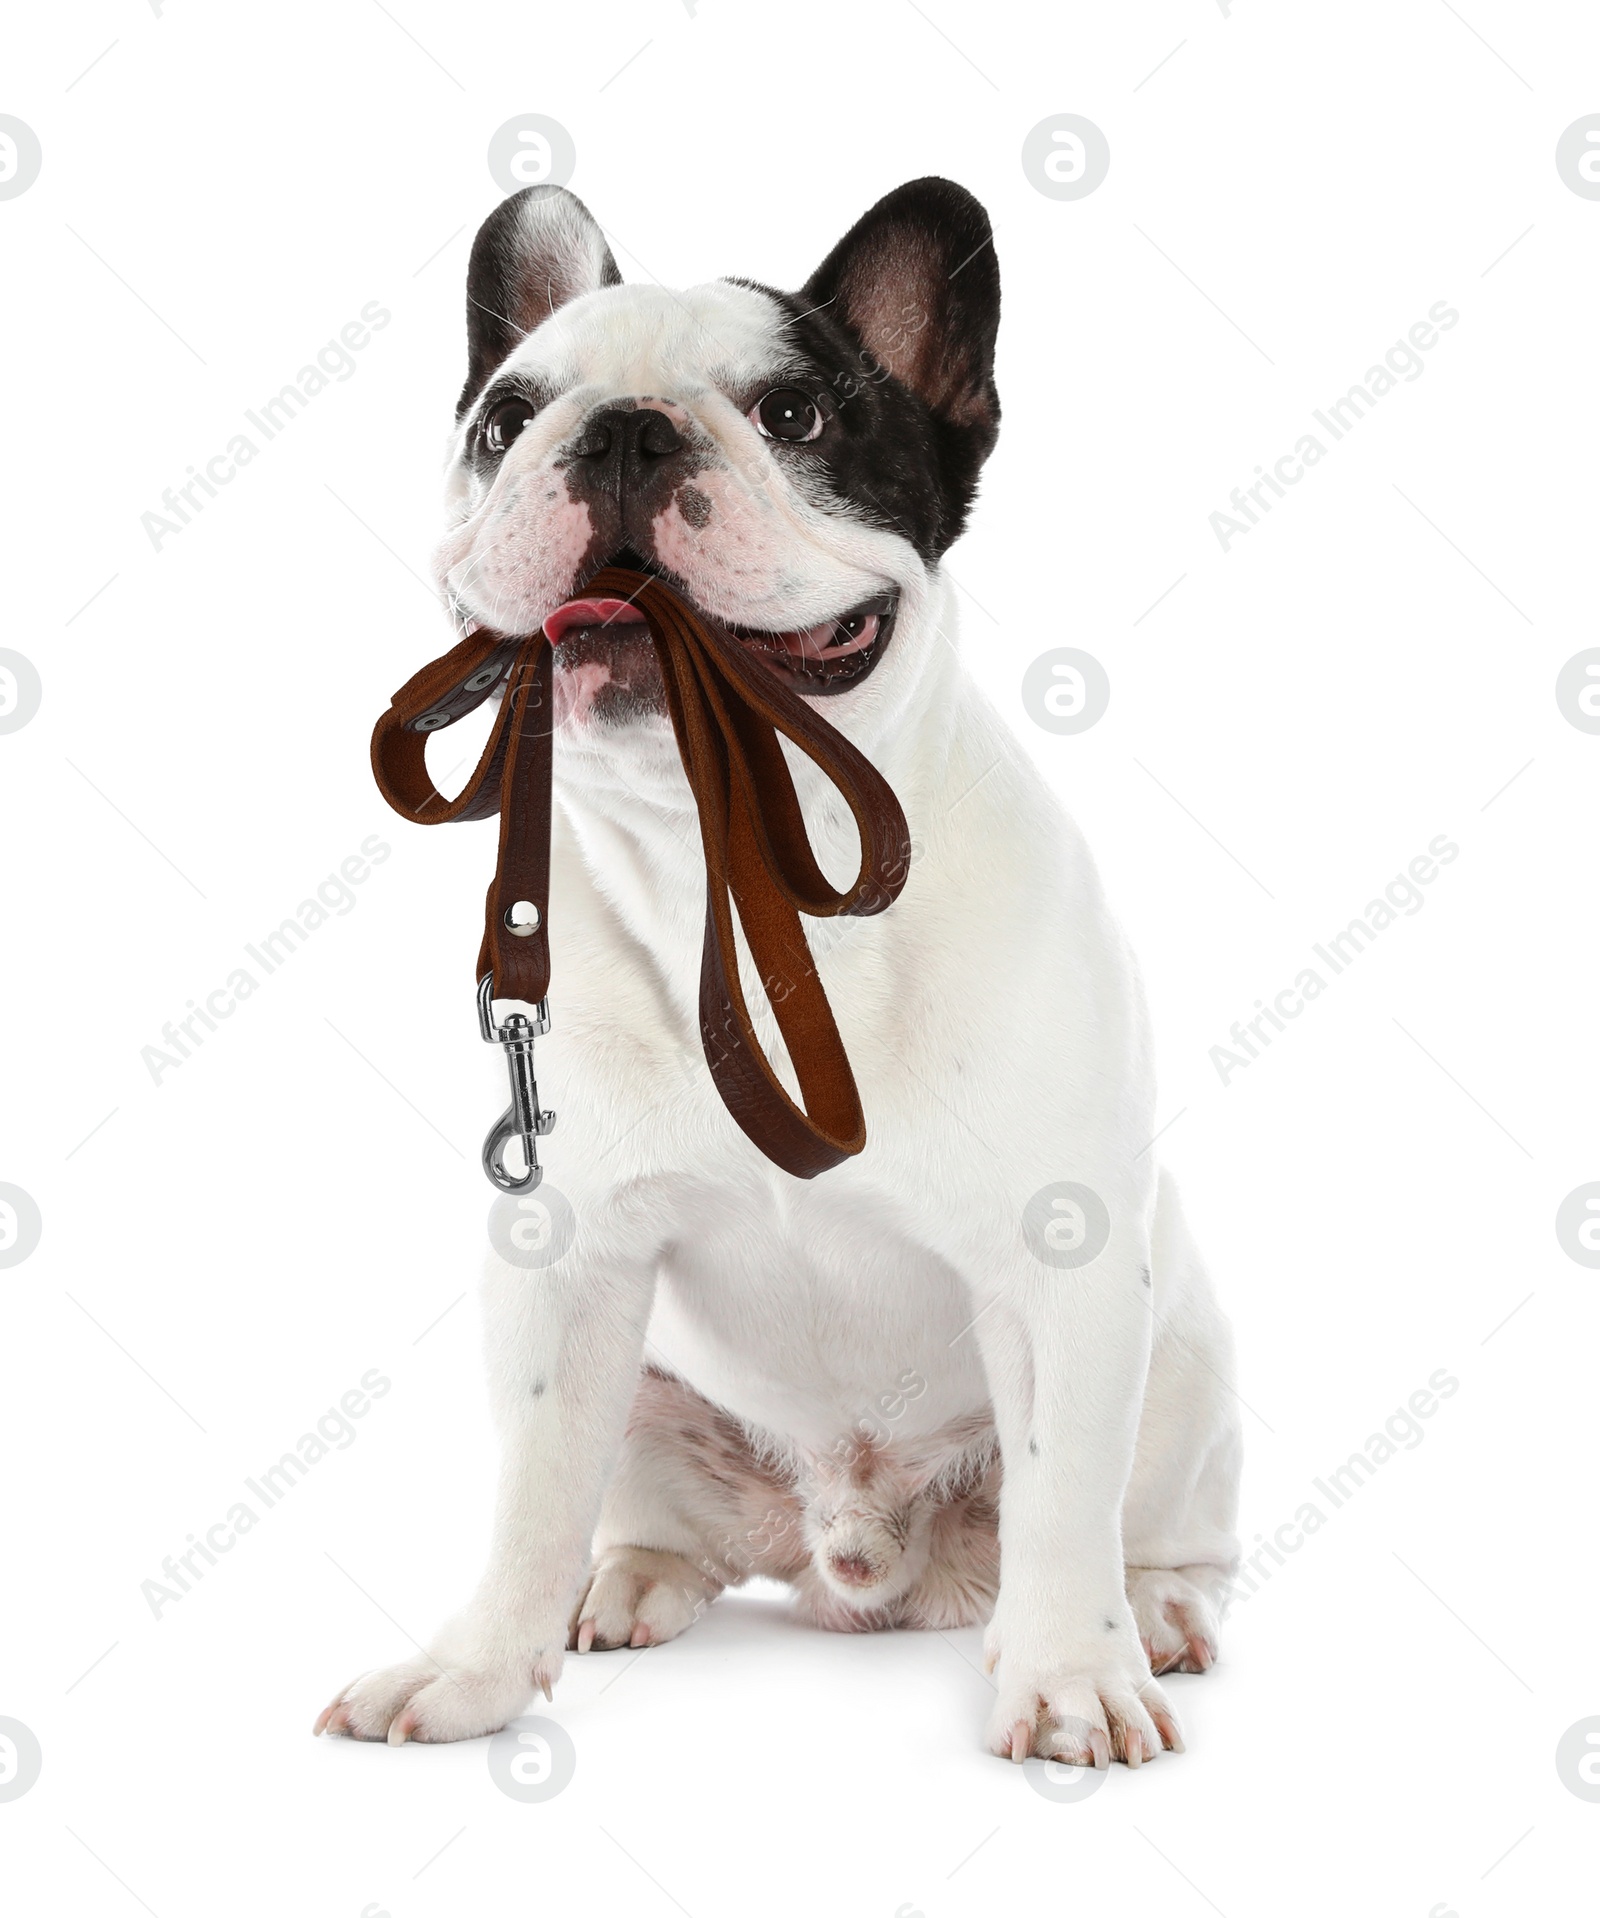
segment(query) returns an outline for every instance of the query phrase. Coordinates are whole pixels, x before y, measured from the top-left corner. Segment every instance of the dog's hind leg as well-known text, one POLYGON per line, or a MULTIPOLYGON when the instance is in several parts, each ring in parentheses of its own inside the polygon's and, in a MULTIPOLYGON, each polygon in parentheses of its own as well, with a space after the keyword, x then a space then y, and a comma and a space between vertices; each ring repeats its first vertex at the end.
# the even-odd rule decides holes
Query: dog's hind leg
POLYGON ((740 1425, 677 1378, 649 1368, 641 1375, 622 1448, 601 1512, 590 1579, 574 1616, 570 1645, 578 1651, 662 1643, 680 1634, 723 1589, 756 1573, 789 1578, 804 1558, 800 1507, 785 1475, 757 1457, 740 1425))
POLYGON ((1153 1673, 1205 1671, 1216 1660, 1220 1622, 1237 1557, 1236 1516, 1241 1444, 1231 1332, 1187 1228, 1172 1181, 1162 1174, 1152 1235, 1153 1343, 1133 1470, 1124 1505, 1124 1542, 1128 1596, 1153 1673))

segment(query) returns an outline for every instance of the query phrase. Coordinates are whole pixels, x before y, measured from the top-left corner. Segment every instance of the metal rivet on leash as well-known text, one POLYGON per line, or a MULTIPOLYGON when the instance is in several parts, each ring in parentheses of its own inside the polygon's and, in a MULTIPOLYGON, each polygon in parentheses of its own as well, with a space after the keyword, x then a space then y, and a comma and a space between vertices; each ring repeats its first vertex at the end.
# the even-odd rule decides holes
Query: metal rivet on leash
POLYGON ((491 666, 479 670, 464 682, 464 691, 477 692, 493 684, 500 675, 500 667, 491 666))
POLYGON ((503 926, 514 936, 523 938, 531 936, 539 930, 541 918, 538 906, 531 901, 521 900, 513 903, 503 915, 503 926))
POLYGON ((412 723, 416 731, 430 731, 439 729, 452 723, 453 715, 445 711, 437 711, 421 715, 412 723))

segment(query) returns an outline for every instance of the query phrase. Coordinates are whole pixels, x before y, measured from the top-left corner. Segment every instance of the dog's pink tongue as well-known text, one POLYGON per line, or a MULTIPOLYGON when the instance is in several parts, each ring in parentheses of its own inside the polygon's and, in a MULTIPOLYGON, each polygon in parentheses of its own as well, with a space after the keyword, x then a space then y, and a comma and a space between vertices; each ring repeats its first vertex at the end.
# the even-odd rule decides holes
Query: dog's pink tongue
POLYGON ((599 596, 570 600, 553 611, 543 622, 543 631, 552 644, 558 643, 566 632, 575 628, 644 623, 644 615, 632 601, 599 596))
POLYGON ((851 635, 840 622, 831 620, 809 629, 779 635, 782 645, 793 655, 804 659, 818 660, 839 658, 863 650, 876 638, 880 622, 877 614, 868 614, 861 620, 861 630, 851 635))

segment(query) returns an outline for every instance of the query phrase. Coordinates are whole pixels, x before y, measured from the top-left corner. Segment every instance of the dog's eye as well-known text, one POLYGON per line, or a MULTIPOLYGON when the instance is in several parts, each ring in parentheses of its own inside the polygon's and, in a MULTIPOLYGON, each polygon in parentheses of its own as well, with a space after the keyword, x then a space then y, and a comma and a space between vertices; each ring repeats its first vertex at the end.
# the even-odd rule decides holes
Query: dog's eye
POLYGON ((748 417, 763 436, 772 439, 793 442, 807 441, 816 438, 822 430, 823 416, 813 401, 797 389, 783 388, 767 393, 750 411, 748 417))
POLYGON ((483 423, 483 440, 488 450, 496 454, 503 453, 534 417, 536 409, 524 398, 514 397, 501 402, 490 411, 483 423))

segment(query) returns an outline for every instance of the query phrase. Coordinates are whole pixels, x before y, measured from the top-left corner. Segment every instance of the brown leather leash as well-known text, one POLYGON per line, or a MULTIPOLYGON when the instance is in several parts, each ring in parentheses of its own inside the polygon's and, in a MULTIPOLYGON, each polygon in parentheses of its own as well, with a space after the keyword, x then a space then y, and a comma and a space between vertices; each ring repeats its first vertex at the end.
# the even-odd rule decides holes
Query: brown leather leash
MULTIPOLYGON (((698 1011, 704 1052, 723 1103, 747 1136, 772 1162, 798 1178, 813 1177, 863 1149, 867 1131, 854 1077, 799 918, 876 914, 898 897, 910 867, 910 835, 896 796, 866 758, 737 638, 703 621, 663 582, 628 569, 608 566, 586 583, 582 594, 625 598, 641 611, 654 642, 679 751, 699 815, 708 883, 698 1011), (847 890, 832 887, 815 860, 779 734, 807 755, 851 807, 860 840, 860 871, 847 890), (738 976, 735 911, 800 1088, 800 1104, 790 1097, 759 1044, 738 976)), ((503 1192, 530 1192, 541 1180, 535 1141, 553 1128, 555 1115, 538 1107, 532 1040, 548 1031, 548 916, 553 757, 552 648, 542 632, 513 638, 478 627, 401 687, 372 734, 372 763, 378 786, 395 812, 427 825, 500 815, 499 851, 477 964, 480 1031, 506 1050, 513 1102, 484 1142, 484 1170, 503 1192), (469 714, 498 691, 503 695, 493 731, 465 788, 452 800, 439 793, 425 765, 425 738, 469 714), (527 1169, 519 1176, 506 1167, 503 1150, 513 1137, 520 1139, 527 1169), (495 1001, 513 999, 534 1007, 496 1022, 495 1001)))

